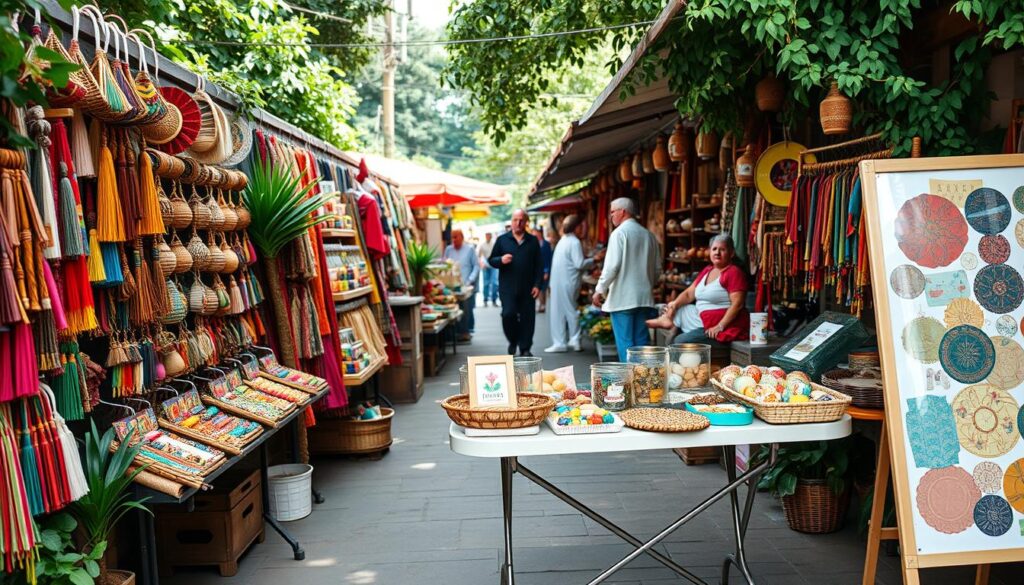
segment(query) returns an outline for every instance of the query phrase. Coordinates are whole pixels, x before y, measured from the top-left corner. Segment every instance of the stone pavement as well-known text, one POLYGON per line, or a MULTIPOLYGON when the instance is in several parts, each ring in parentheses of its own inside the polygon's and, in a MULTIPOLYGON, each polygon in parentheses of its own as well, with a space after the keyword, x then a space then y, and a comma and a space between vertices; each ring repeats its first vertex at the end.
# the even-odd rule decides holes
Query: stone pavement
MULTIPOLYGON (((458 369, 467 354, 488 355, 503 353, 506 343, 501 332, 499 309, 477 307, 477 332, 471 345, 458 347, 458 359, 449 359, 442 376, 427 379, 425 394, 418 404, 398 406, 393 425, 394 446, 379 462, 338 457, 315 459, 314 483, 327 499, 305 519, 285 524, 306 548, 306 561, 293 561, 290 548, 268 527, 265 543, 254 545, 241 562, 238 576, 221 579, 214 568, 179 569, 175 577, 161 581, 170 585, 244 584, 261 585, 290 583, 312 585, 498 584, 503 545, 498 461, 455 455, 448 447, 448 418, 436 402, 458 391, 458 369)), ((638 537, 646 540, 724 483, 725 470, 715 465, 686 466, 670 451, 651 451, 620 454, 524 458, 522 462, 638 537)), ((514 561, 519 585, 565 585, 585 583, 631 550, 620 539, 523 478, 514 479, 514 561)), ((841 532, 817 537, 788 530, 779 501, 762 492, 757 497, 746 543, 751 569, 759 585, 860 585, 865 545, 852 518, 841 532)), ((666 539, 658 548, 711 583, 719 583, 721 558, 732 548, 728 505, 724 500, 666 539)), ((597 360, 593 350, 577 354, 542 354, 549 342, 547 315, 539 315, 534 352, 550 368, 573 364, 578 380, 589 379, 589 364, 597 360)), ((650 584, 687 583, 652 559, 642 556, 614 576, 608 583, 650 584)), ((923 584, 973 583, 972 568, 923 570, 923 584)), ((881 554, 877 582, 892 585, 900 582, 898 558, 881 554)), ((991 584, 1021 584, 1024 571, 1019 564, 994 567, 991 584)), ((733 570, 731 583, 742 582, 733 570)))

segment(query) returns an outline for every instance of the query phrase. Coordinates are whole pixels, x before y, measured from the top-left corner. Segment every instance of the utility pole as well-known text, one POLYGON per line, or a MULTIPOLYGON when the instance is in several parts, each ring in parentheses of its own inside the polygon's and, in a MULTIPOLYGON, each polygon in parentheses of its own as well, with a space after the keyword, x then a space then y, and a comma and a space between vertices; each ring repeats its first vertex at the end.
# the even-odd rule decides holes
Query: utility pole
POLYGON ((384 143, 384 156, 388 158, 394 158, 395 130, 395 73, 397 66, 394 44, 395 31, 394 26, 394 7, 393 0, 386 0, 386 10, 384 15, 385 29, 385 42, 383 59, 382 120, 384 143))

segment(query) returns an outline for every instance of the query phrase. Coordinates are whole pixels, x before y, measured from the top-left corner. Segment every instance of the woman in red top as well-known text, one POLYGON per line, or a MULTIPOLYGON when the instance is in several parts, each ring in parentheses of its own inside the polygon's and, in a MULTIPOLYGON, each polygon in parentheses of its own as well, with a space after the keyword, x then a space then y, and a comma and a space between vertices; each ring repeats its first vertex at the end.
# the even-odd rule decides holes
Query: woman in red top
POLYGON ((683 332, 674 339, 676 343, 717 341, 724 344, 737 339, 745 339, 749 332, 749 314, 745 307, 747 291, 747 279, 742 269, 733 264, 734 248, 731 237, 726 234, 720 234, 711 240, 710 256, 711 264, 703 269, 691 285, 667 305, 662 315, 647 322, 648 327, 670 329, 675 325, 683 332))

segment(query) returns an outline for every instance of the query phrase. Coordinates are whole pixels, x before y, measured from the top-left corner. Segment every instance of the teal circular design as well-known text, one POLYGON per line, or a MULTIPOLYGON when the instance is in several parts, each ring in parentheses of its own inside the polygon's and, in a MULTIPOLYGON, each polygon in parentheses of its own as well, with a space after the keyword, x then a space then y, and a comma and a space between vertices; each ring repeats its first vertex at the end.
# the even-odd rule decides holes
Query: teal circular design
POLYGON ((979 499, 974 508, 974 520, 977 527, 986 535, 995 537, 1005 534, 1013 524, 1013 512, 1009 503, 1002 497, 995 495, 986 495, 979 499))
POLYGON ((1017 425, 1018 431, 1024 438, 1024 406, 1021 407, 1018 413, 1017 420, 1017 425))
POLYGON ((1005 264, 992 264, 981 268, 976 276, 973 287, 976 299, 986 310, 998 314, 1008 313, 1019 307, 1024 299, 1024 281, 1016 270, 1005 264))
POLYGON ((970 325, 960 325, 947 331, 940 342, 939 353, 940 362, 943 368, 950 377, 959 382, 967 384, 973 384, 984 380, 991 372, 995 363, 995 350, 992 341, 982 330, 970 325))
POLYGON ((999 234, 1008 226, 1012 213, 1010 203, 1002 193, 992 188, 979 188, 969 194, 964 203, 964 214, 969 225, 978 232, 987 235, 999 234))
POLYGON ((1014 206, 1019 212, 1024 213, 1024 186, 1020 186, 1014 191, 1013 196, 1013 202, 1014 206))

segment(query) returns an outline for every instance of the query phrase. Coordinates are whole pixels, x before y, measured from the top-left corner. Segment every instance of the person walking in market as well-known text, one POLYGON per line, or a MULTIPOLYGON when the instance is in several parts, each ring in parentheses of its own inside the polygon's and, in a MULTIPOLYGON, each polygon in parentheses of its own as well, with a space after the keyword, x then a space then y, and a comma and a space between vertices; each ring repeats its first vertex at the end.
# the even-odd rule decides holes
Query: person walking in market
POLYGON ((511 230, 501 235, 496 239, 487 263, 498 271, 498 284, 503 330, 508 342, 508 353, 515 355, 517 348, 522 356, 530 356, 535 326, 535 305, 543 279, 543 264, 539 240, 527 232, 528 216, 525 210, 517 209, 512 213, 511 230))
POLYGON ((609 214, 614 230, 610 236, 602 272, 592 298, 593 304, 610 314, 619 360, 625 362, 627 348, 651 344, 646 320, 655 316, 653 292, 659 268, 659 246, 653 234, 636 220, 637 212, 636 205, 630 198, 622 197, 611 201, 609 214))
MULTIPOLYGON (((453 229, 452 234, 452 243, 447 246, 443 255, 444 259, 453 261, 460 269, 462 284, 464 289, 477 283, 480 268, 476 251, 473 245, 465 242, 464 235, 460 229, 453 229)), ((475 293, 460 304, 464 314, 458 325, 458 339, 465 342, 471 340, 471 332, 475 330, 474 310, 475 306, 475 293)))
POLYGON ((546 313, 547 292, 549 284, 551 266, 553 255, 553 250, 551 244, 544 236, 544 232, 543 228, 534 228, 533 235, 537 238, 541 248, 541 254, 544 274, 538 297, 538 313, 546 313))
POLYGON ((483 270, 483 303, 485 307, 489 304, 497 305, 498 293, 498 270, 490 266, 488 260, 494 245, 494 240, 492 232, 487 232, 484 237, 484 241, 478 246, 478 252, 483 270))
POLYGON ((589 270, 599 258, 585 258, 580 238, 586 231, 586 223, 579 215, 571 214, 562 221, 562 235, 554 249, 549 282, 550 326, 552 345, 545 349, 545 353, 561 353, 570 350, 581 351, 580 336, 581 331, 577 306, 584 271, 589 270))

